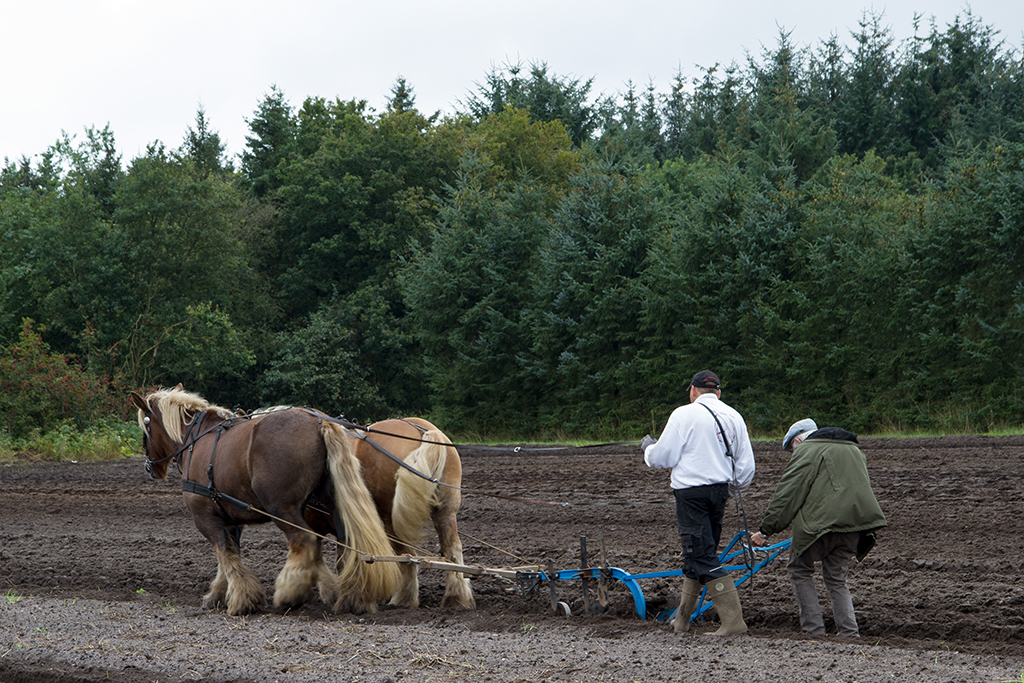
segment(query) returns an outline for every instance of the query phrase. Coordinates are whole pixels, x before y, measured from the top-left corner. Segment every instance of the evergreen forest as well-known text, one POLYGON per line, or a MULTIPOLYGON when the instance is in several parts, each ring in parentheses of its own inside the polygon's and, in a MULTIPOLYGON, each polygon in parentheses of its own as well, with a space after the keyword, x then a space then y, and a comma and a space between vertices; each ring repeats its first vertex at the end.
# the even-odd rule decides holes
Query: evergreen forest
POLYGON ((778 435, 799 417, 866 433, 988 432, 1024 423, 1024 64, 1020 50, 967 10, 948 25, 915 26, 915 38, 897 42, 880 17, 869 13, 847 34, 797 48, 783 30, 759 54, 677 75, 667 92, 635 83, 612 95, 594 92, 592 80, 561 75, 547 63, 503 64, 469 85, 454 114, 420 112, 413 84, 397 78, 382 112, 357 99, 294 98, 271 84, 249 119, 244 152, 229 159, 214 123, 200 106, 180 144, 153 143, 141 157, 122 159, 109 126, 61 138, 33 158, 5 159, 0 175, 0 432, 14 439, 56 428, 83 430, 106 419, 130 420, 127 392, 178 383, 223 406, 307 405, 363 423, 392 416, 422 414, 452 434, 525 438, 632 438, 658 433, 696 371, 712 368, 723 379, 723 399, 742 412, 753 434, 778 435))

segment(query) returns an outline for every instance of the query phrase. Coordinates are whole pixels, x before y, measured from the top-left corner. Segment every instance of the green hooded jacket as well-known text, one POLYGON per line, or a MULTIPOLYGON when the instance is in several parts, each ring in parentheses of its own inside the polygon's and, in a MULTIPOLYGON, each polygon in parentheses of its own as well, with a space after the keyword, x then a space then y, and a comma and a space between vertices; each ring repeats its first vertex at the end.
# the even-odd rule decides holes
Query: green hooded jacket
POLYGON ((839 428, 826 428, 813 433, 796 448, 780 479, 760 526, 761 534, 768 536, 782 531, 793 523, 792 548, 799 556, 820 537, 829 532, 843 533, 864 532, 856 555, 860 562, 874 544, 874 531, 888 524, 872 490, 865 456, 857 444, 855 435, 839 428))

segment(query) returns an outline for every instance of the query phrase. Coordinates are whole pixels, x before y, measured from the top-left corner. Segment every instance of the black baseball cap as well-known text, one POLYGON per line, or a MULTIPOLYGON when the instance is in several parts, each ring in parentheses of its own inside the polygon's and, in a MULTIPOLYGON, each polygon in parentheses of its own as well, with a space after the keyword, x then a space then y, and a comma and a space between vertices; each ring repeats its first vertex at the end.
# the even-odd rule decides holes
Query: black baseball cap
POLYGON ((694 375, 691 382, 691 386, 703 389, 720 389, 720 381, 716 374, 710 371, 706 370, 698 372, 694 375))

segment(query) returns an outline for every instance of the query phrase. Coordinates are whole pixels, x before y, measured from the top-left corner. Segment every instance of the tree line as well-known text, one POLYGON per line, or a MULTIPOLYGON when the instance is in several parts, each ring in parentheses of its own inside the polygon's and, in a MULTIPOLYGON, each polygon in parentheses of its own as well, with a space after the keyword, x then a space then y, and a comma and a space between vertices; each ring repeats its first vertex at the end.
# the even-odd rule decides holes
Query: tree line
POLYGON ((695 78, 678 73, 667 93, 632 85, 612 96, 594 94, 590 80, 559 76, 543 63, 497 66, 469 90, 454 115, 420 113, 412 86, 398 78, 383 112, 362 101, 309 97, 296 107, 274 86, 252 113, 244 153, 232 160, 201 107, 178 148, 157 142, 125 165, 109 128, 89 128, 81 141, 66 135, 35 159, 4 160, 0 183, 0 427, 15 436, 63 415, 85 425, 92 412, 62 404, 53 358, 84 388, 116 393, 178 382, 225 406, 310 405, 360 421, 405 414, 428 415, 456 433, 587 436, 657 432, 696 370, 714 368, 754 432, 774 433, 801 416, 862 431, 909 430, 981 431, 1020 423, 1024 413, 1024 81, 1021 56, 969 10, 947 26, 915 26, 915 38, 897 43, 878 15, 866 14, 847 42, 836 36, 800 49, 781 31, 775 46, 740 63, 703 68, 695 78), (45 417, 13 419, 41 403, 54 406, 45 417))

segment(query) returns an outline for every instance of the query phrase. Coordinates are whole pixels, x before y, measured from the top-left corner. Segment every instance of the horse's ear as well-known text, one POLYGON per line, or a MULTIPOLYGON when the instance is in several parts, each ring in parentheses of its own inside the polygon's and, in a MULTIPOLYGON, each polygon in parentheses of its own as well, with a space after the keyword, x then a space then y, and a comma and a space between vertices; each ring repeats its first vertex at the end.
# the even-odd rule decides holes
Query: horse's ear
POLYGON ((141 410, 149 412, 150 407, 144 398, 138 393, 133 391, 130 395, 131 400, 134 405, 141 410))
POLYGON ((175 388, 176 391, 184 391, 182 382, 181 384, 180 382, 175 388))

